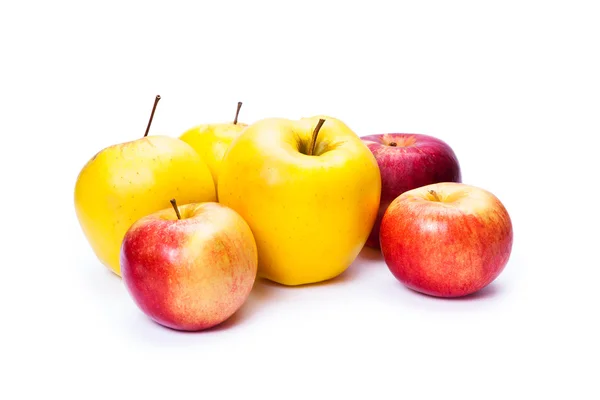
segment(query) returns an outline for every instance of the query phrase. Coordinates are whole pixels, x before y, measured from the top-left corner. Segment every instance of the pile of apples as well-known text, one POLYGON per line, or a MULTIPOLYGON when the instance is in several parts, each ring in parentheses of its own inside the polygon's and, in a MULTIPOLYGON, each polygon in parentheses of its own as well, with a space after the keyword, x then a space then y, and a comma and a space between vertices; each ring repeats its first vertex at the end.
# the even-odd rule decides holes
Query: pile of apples
POLYGON ((501 273, 509 259, 514 236, 510 216, 500 200, 487 190, 462 183, 459 163, 453 150, 442 140, 423 134, 376 134, 360 137, 340 120, 326 115, 299 119, 267 118, 251 124, 238 123, 241 102, 232 123, 198 125, 177 137, 148 134, 160 95, 156 97, 144 137, 102 149, 85 164, 76 181, 74 197, 75 210, 83 231, 98 259, 121 278, 137 306, 154 321, 173 329, 195 331, 214 327, 232 316, 246 301, 258 276, 288 286, 309 284, 336 278, 351 265, 365 245, 379 250, 392 275, 412 290, 441 298, 470 295, 488 285, 501 273))

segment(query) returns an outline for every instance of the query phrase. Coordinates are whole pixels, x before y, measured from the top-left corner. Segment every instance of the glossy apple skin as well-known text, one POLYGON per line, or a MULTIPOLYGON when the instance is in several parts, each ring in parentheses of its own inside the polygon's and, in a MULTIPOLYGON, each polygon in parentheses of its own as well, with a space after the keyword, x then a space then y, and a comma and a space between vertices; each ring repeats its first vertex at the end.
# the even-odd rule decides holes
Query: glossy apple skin
POLYGON ((187 143, 199 154, 203 161, 205 161, 209 168, 215 185, 215 192, 217 189, 217 185, 223 157, 231 143, 241 134, 248 125, 243 123, 223 123, 219 124, 204 124, 196 126, 184 132, 180 137, 181 140, 187 143))
POLYGON ((267 118, 250 125, 230 146, 224 158, 218 184, 218 197, 220 202, 236 210, 249 224, 256 238, 259 257, 259 276, 284 285, 293 286, 316 283, 335 278, 349 267, 361 251, 372 228, 379 204, 380 188, 380 173, 375 159, 356 133, 340 120, 329 116, 316 116, 298 120, 267 118), (315 153, 309 156, 305 152, 319 119, 325 119, 316 140, 315 153))
POLYGON ((448 182, 425 186, 405 192, 392 202, 382 218, 380 234, 381 249, 385 262, 392 273, 398 280, 411 289, 426 294, 439 297, 458 297, 475 293, 489 284, 503 271, 509 259, 513 241, 513 230, 510 215, 498 198, 486 190, 465 184, 448 182), (428 191, 434 190, 442 201, 437 201, 428 191))
POLYGON ((169 328, 187 331, 198 331, 212 327, 226 320, 238 310, 247 299, 255 281, 257 270, 257 249, 251 230, 244 220, 233 210, 214 202, 186 204, 180 207, 182 219, 178 220, 173 209, 166 209, 142 218, 132 225, 124 237, 120 256, 122 277, 128 291, 139 308, 154 321, 169 328))
POLYGON ((381 219, 385 211, 391 202, 402 193, 415 188, 439 182, 461 182, 461 172, 459 162, 452 148, 442 140, 428 135, 419 134, 391 133, 364 136, 361 138, 376 158, 381 174, 381 197, 378 215, 366 245, 375 248, 379 248, 379 234, 381 219))

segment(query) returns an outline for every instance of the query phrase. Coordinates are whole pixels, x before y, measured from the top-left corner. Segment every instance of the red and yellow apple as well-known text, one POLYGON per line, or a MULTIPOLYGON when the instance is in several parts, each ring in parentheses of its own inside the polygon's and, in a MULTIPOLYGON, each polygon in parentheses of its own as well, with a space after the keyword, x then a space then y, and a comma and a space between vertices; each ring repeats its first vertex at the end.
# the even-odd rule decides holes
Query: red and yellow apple
POLYGON ((375 248, 379 248, 379 234, 381 219, 386 209, 393 200, 405 191, 430 184, 441 182, 461 182, 461 173, 459 163, 455 154, 448 144, 439 139, 428 135, 420 134, 391 133, 368 135, 361 138, 374 155, 381 172, 381 197, 378 215, 366 245, 375 248))
POLYGON ((244 304, 254 284, 257 271, 257 251, 256 244, 249 226, 234 210, 214 202, 188 204, 155 212, 136 221, 125 234, 120 255, 122 278, 129 293, 138 307, 153 320, 164 326, 179 330, 196 331, 212 327, 226 320, 244 304))
POLYGON ((421 293, 441 297, 458 297, 475 293, 489 284, 503 271, 509 259, 513 241, 513 230, 510 216, 501 201, 487 190, 462 183, 446 182, 424 186, 404 192, 389 205, 382 219, 380 233, 381 250, 385 262, 393 275, 407 287, 421 293))

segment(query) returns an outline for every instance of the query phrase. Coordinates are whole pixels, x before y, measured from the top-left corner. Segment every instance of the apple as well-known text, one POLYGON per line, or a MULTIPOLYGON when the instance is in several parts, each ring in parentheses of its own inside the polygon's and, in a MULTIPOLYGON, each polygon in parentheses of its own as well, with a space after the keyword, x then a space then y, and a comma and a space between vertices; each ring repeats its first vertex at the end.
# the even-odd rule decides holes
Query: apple
POLYGON ((386 209, 393 200, 405 191, 430 184, 441 182, 461 182, 461 173, 459 163, 453 150, 444 141, 428 135, 420 134, 391 133, 389 134, 377 134, 364 136, 361 138, 374 155, 376 159, 381 172, 382 188, 381 197, 378 215, 366 245, 375 248, 379 248, 379 234, 381 219, 386 209))
POLYGON ((147 137, 159 96, 157 95, 144 137, 128 142, 110 146, 100 151, 87 162, 78 175, 74 192, 74 204, 77 217, 86 238, 98 259, 115 274, 120 275, 119 254, 121 243, 128 228, 141 217, 170 206, 165 200, 176 196, 181 201, 186 203, 216 200, 216 192, 209 169, 192 147, 177 138, 159 135, 147 137))
POLYGON ((505 207, 497 197, 485 189, 461 183, 445 182, 425 186, 407 191, 391 202, 382 219, 380 233, 381 250, 384 260, 392 274, 407 287, 421 293, 439 297, 458 297, 475 293, 489 284, 503 271, 509 259, 512 247, 513 233, 511 219, 505 207))
POLYGON ((317 116, 298 120, 279 118, 268 118, 252 124, 232 143, 223 160, 218 185, 219 202, 236 210, 248 223, 257 241, 260 276, 284 285, 299 285, 320 282, 336 277, 347 269, 360 252, 370 232, 377 213, 381 188, 379 168, 373 155, 356 134, 340 120, 330 117, 317 116))
POLYGON ((185 204, 180 207, 172 200, 174 209, 165 209, 143 217, 132 225, 124 237, 120 254, 123 281, 128 292, 142 312, 159 324, 176 330, 197 331, 216 326, 230 317, 244 304, 254 284, 257 271, 257 251, 256 244, 248 224, 233 210, 215 202, 185 204))
POLYGON ((189 129, 182 134, 179 138, 193 147, 207 164, 210 170, 216 189, 223 156, 234 139, 238 137, 248 125, 243 123, 238 123, 238 117, 242 103, 238 102, 236 114, 232 123, 224 123, 202 124, 189 129))

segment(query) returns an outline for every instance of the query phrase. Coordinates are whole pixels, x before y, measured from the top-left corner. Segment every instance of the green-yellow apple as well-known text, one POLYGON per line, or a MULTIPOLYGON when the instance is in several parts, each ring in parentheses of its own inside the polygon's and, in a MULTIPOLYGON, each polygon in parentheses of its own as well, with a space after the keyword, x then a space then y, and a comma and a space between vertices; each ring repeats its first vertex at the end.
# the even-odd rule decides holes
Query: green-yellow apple
POLYGON ((512 249, 513 233, 511 219, 505 207, 496 196, 486 190, 462 183, 446 182, 419 187, 405 192, 392 201, 383 216, 380 231, 380 241, 383 257, 392 274, 407 287, 419 292, 438 297, 460 297, 477 292, 498 277, 507 263, 512 249))
POLYGON ((348 268, 363 247, 377 215, 381 186, 380 173, 374 156, 356 134, 339 119, 317 116, 298 120, 278 118, 264 119, 249 126, 233 143, 224 157, 218 184, 219 201, 237 211, 249 224, 257 240, 260 276, 285 285, 299 285, 323 281, 336 277, 348 268))
POLYGON ((181 135, 180 139, 192 146, 207 164, 211 172, 216 189, 223 156, 233 140, 239 136, 248 125, 237 121, 242 103, 238 101, 238 105, 235 117, 232 123, 222 123, 204 124, 196 126, 188 130, 181 135))
POLYGON ((161 97, 157 96, 145 136, 139 139, 111 146, 100 151, 87 162, 78 175, 74 192, 75 211, 82 229, 93 250, 100 261, 113 272, 120 276, 119 251, 126 230, 139 218, 169 206, 168 199, 176 196, 181 201, 187 203, 216 200, 216 193, 209 169, 192 147, 177 138, 159 135, 155 136, 147 136, 156 104, 161 97))
POLYGON ((141 218, 132 225, 125 235, 120 253, 123 279, 128 292, 138 307, 155 322, 173 329, 189 331, 203 330, 219 324, 235 313, 245 302, 254 284, 257 272, 257 251, 256 244, 248 224, 234 210, 214 202, 186 204, 178 207, 173 198, 173 208, 162 210, 141 218))

